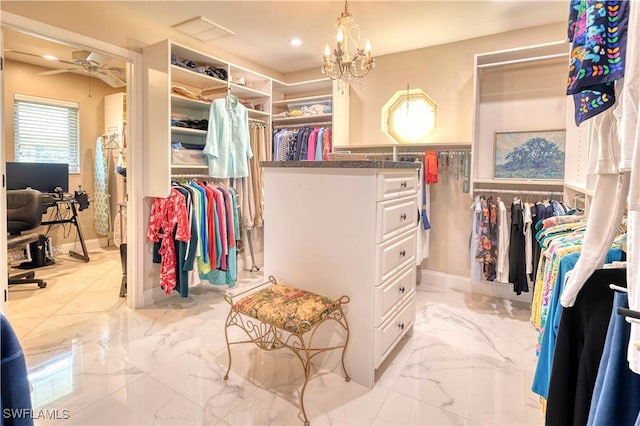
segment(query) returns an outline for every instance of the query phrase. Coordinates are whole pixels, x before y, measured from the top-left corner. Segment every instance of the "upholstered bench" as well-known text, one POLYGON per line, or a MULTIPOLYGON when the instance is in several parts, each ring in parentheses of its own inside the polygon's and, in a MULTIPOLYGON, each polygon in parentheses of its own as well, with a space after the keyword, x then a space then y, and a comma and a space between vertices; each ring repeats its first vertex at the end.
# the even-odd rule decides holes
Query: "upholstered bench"
POLYGON ((228 351, 229 363, 224 379, 227 380, 231 365, 231 345, 242 343, 254 343, 263 350, 271 350, 285 348, 291 350, 301 362, 304 370, 304 382, 300 391, 300 407, 305 426, 309 424, 304 405, 304 393, 310 376, 312 359, 317 355, 332 350, 342 350, 341 362, 346 381, 350 381, 344 362, 344 354, 349 338, 349 327, 342 306, 349 302, 349 297, 343 296, 337 300, 307 291, 278 283, 274 277, 270 276, 268 281, 246 291, 232 295, 228 293, 224 298, 231 306, 225 325, 225 337, 228 351), (335 321, 345 332, 344 344, 326 347, 313 347, 313 339, 319 326, 328 321, 335 321), (245 332, 249 339, 245 340, 230 342, 228 329, 236 325, 245 332))

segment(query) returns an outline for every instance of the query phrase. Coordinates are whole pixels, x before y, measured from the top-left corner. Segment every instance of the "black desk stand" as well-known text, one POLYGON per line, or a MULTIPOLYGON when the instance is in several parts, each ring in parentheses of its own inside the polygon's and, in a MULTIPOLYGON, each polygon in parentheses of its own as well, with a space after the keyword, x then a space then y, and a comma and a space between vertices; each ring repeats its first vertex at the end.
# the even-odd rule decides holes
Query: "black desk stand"
POLYGON ((84 239, 81 228, 77 220, 78 214, 76 206, 77 201, 72 199, 73 200, 61 200, 55 201, 55 205, 62 204, 67 204, 71 206, 72 213, 72 217, 67 219, 54 220, 48 221, 44 221, 40 224, 45 225, 51 225, 71 223, 76 227, 77 231, 80 241, 83 253, 78 253, 74 251, 69 251, 69 255, 74 258, 81 260, 85 262, 89 262, 89 256, 84 239))

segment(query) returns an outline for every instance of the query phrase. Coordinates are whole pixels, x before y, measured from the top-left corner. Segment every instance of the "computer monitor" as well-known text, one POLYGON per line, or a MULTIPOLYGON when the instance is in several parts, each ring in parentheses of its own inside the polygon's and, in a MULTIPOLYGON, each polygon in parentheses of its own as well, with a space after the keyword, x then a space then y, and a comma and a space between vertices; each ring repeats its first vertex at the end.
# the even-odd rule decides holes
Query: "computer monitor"
POLYGON ((6 162, 7 190, 31 188, 44 193, 54 193, 57 187, 61 188, 66 194, 69 190, 69 179, 68 164, 64 163, 37 163, 15 162, 6 162))

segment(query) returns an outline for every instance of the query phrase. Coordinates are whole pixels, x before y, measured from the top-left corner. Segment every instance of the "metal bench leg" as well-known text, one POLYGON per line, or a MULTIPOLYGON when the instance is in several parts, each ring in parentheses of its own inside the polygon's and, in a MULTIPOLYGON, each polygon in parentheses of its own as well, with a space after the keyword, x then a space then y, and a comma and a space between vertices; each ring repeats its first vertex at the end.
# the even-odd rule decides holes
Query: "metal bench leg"
POLYGON ((310 376, 311 363, 309 351, 305 348, 304 350, 306 357, 306 361, 299 357, 303 365, 304 373, 304 382, 300 391, 300 407, 303 417, 304 422, 304 426, 309 426, 310 424, 309 420, 307 416, 304 404, 304 395, 310 376))
POLYGON ((224 376, 224 380, 228 380, 230 370, 231 366, 231 352, 229 339, 228 334, 228 328, 230 324, 231 317, 233 313, 233 307, 232 307, 229 312, 229 313, 225 322, 225 327, 224 332, 228 355, 228 367, 224 376))

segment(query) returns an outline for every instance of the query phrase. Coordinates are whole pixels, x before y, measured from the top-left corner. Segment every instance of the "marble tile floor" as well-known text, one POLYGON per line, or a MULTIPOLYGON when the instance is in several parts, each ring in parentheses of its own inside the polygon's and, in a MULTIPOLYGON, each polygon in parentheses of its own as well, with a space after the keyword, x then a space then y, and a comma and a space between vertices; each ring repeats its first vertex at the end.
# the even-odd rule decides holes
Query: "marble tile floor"
MULTIPOLYGON (((188 298, 170 297, 149 309, 131 310, 118 295, 121 273, 118 250, 109 248, 92 252, 90 263, 59 257, 57 265, 39 269, 36 274, 47 279, 49 287, 17 286, 10 288, 9 319, 16 330, 27 357, 34 408, 57 418, 36 420, 36 425, 301 425, 297 392, 304 376, 298 360, 284 351, 266 352, 249 345, 234 346, 230 380, 221 380, 228 363, 223 331, 228 308, 222 289, 202 286, 194 288, 188 298)), ((417 293, 417 313, 413 336, 402 339, 392 361, 386 364, 373 390, 347 381, 339 374, 316 368, 317 376, 310 381, 304 398, 311 425, 542 425, 544 421, 537 398, 529 389, 535 365, 535 332, 528 323, 529 307, 521 303, 420 284, 417 293)), ((242 273, 239 287, 261 279, 256 273, 242 273)))

